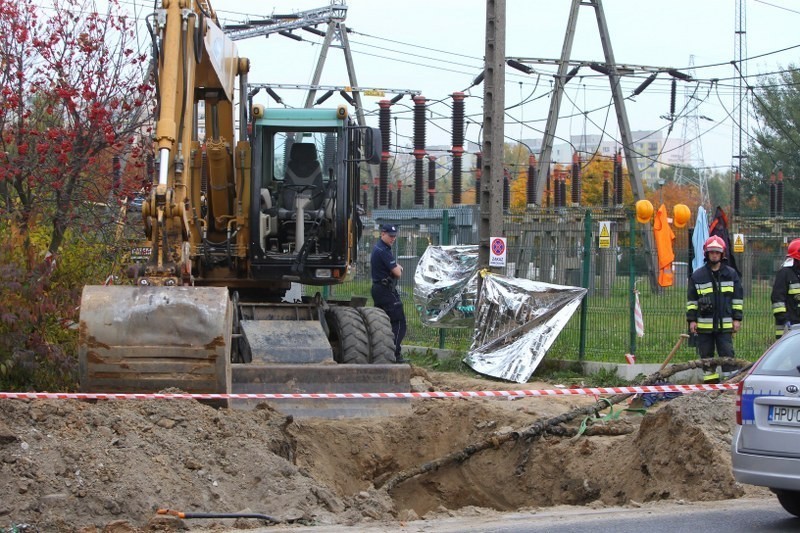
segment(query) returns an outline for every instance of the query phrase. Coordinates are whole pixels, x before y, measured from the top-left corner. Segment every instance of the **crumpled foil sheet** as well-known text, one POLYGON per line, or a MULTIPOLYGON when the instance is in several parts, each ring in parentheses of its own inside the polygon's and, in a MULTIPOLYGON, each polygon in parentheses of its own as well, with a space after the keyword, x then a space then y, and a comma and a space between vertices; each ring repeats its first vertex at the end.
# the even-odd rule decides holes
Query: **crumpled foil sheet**
POLYGON ((477 287, 478 245, 455 245, 453 246, 429 246, 420 259, 414 275, 414 303, 419 313, 423 325, 441 328, 473 328, 477 287))
POLYGON ((558 285, 504 276, 490 273, 484 278, 475 321, 473 343, 464 362, 476 371, 491 376, 519 383, 526 383, 552 344, 578 307, 587 290, 583 288, 558 285))

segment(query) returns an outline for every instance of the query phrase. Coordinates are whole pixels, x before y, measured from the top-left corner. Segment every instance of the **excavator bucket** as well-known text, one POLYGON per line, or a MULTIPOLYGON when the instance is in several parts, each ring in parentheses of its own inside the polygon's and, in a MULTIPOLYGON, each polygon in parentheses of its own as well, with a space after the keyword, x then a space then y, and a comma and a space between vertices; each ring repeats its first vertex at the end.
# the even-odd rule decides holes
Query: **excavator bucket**
POLYGON ((83 290, 80 315, 79 366, 81 389, 85 392, 117 392, 121 393, 152 392, 174 387, 189 393, 229 393, 231 389, 231 369, 230 358, 233 309, 225 287, 86 286, 83 290))

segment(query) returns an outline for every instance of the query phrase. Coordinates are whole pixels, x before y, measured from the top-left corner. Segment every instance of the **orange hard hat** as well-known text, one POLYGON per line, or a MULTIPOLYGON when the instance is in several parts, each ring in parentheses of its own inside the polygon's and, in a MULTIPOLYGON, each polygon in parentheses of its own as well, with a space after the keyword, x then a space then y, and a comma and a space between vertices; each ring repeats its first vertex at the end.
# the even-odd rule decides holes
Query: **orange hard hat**
POLYGON ((676 204, 673 209, 673 220, 675 227, 680 228, 684 228, 689 221, 691 217, 691 213, 689 208, 684 204, 676 204))
POLYGON ((636 216, 637 221, 644 224, 649 222, 653 215, 654 209, 652 203, 648 200, 644 199, 636 202, 635 206, 636 216))

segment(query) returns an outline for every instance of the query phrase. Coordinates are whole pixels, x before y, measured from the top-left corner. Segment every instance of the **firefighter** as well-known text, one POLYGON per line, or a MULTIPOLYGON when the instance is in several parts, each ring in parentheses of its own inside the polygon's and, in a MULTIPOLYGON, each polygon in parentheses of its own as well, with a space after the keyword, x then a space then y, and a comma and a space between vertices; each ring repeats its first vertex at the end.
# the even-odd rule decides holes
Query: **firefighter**
POLYGON ((776 274, 771 295, 772 307, 775 323, 775 333, 776 339, 781 337, 786 329, 792 325, 800 323, 800 239, 793 239, 788 246, 786 259, 776 274))
MULTIPOLYGON (((715 235, 708 238, 703 245, 705 264, 694 271, 688 281, 686 317, 690 333, 696 337, 696 345, 700 358, 712 359, 716 348, 717 357, 734 357, 733 334, 739 331, 743 315, 743 291, 740 279, 735 269, 729 266, 724 262, 726 246, 722 238, 715 235)), ((736 368, 726 364, 722 369, 723 376, 730 375, 736 368)), ((704 378, 708 381, 718 379, 719 375, 713 371, 704 378)))

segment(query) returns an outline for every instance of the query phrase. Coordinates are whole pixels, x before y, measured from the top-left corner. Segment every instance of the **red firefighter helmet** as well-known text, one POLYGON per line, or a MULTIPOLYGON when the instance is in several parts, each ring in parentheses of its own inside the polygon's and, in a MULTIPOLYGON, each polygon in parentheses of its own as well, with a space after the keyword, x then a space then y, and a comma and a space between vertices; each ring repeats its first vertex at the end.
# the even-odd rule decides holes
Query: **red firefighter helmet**
POLYGON ((724 240, 720 237, 715 235, 708 238, 705 242, 703 248, 705 254, 712 251, 720 252, 724 257, 725 253, 726 247, 724 240))
POLYGON ((792 258, 796 260, 800 260, 800 238, 792 240, 789 244, 787 252, 787 256, 792 258))

